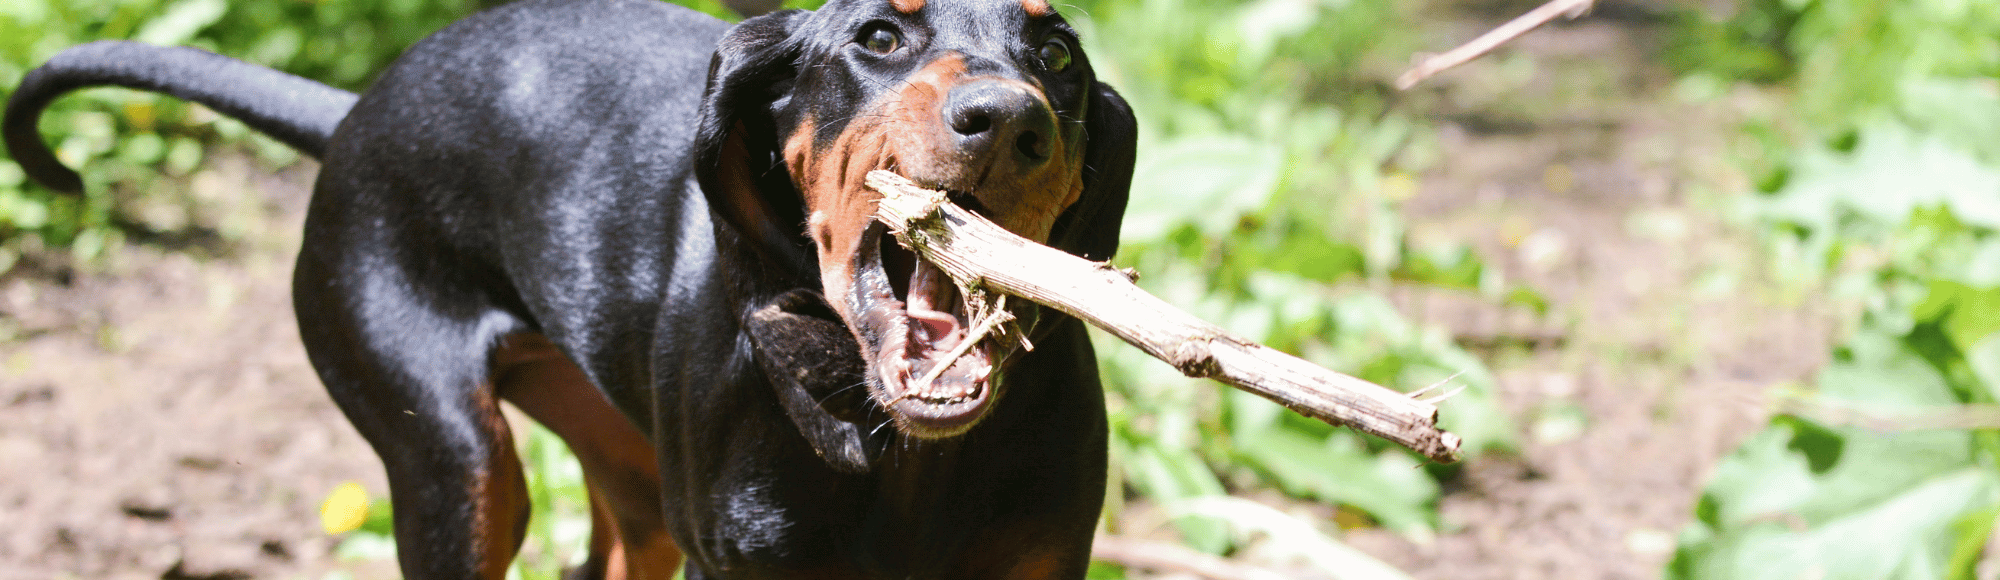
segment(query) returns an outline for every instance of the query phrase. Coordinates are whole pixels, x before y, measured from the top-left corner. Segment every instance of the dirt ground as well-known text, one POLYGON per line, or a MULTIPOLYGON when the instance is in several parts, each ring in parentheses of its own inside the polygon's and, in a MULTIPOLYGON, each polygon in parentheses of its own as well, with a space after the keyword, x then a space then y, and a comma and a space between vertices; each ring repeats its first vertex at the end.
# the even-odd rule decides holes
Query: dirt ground
POLYGON ((340 481, 357 480, 382 490, 379 464, 323 392, 305 359, 291 314, 288 287, 311 170, 297 167, 275 176, 243 157, 216 156, 191 186, 247 209, 243 243, 231 245, 227 256, 209 259, 141 244, 116 249, 106 272, 68 277, 32 271, 0 282, 0 329, 13 337, 0 344, 0 517, 0 578, 315 578, 331 566, 332 539, 319 530, 317 503, 340 481))
MULTIPOLYGON (((1807 379, 1825 361, 1836 325, 1835 308, 1810 300, 1807 292, 1765 274, 1769 259, 1750 234, 1732 226, 1732 194, 1752 189, 1730 158, 1733 120, 1767 112, 1773 103, 1748 90, 1697 106, 1678 101, 1672 76, 1644 57, 1656 53, 1661 15, 1642 5, 1605 4, 1593 18, 1536 32, 1490 61, 1449 74, 1423 97, 1442 127, 1441 168, 1424 176, 1420 193, 1404 206, 1415 238, 1470 242, 1512 282, 1543 292, 1553 307, 1540 318, 1436 293, 1413 292, 1400 302, 1407 313, 1452 330, 1463 344, 1483 350, 1498 375, 1503 404, 1520 422, 1526 443, 1517 457, 1474 460, 1440 503, 1449 532, 1424 545, 1386 534, 1351 534, 1348 541, 1424 579, 1625 579, 1658 577, 1715 461, 1765 420, 1763 394, 1771 386, 1807 379)), ((1468 16, 1452 37, 1464 39, 1492 26, 1495 20, 1468 16)))
MULTIPOLYGON (((1474 459, 1441 501, 1447 530, 1425 542, 1377 532, 1349 532, 1348 542, 1423 579, 1656 578, 1714 460, 1760 423, 1765 388, 1806 377, 1822 363, 1836 324, 1831 309, 1761 273, 1766 260, 1751 237, 1731 226, 1726 193, 1749 189, 1731 169, 1728 120, 1769 106, 1751 92, 1695 106, 1674 100, 1671 77, 1648 60, 1658 32, 1649 13, 1613 5, 1591 21, 1530 34, 1514 50, 1450 74, 1410 98, 1440 126, 1441 160, 1405 205, 1415 241, 1471 243, 1509 282, 1538 290, 1552 305, 1542 317, 1452 292, 1407 290, 1396 297, 1407 314, 1451 332, 1486 356, 1500 378, 1502 401, 1524 431, 1519 454, 1474 459)), ((36 271, 0 279, 0 522, 0 578, 318 578, 351 566, 334 560, 316 505, 338 483, 354 479, 383 490, 374 456, 326 398, 304 359, 286 296, 311 167, 272 174, 249 160, 219 156, 193 182, 198 191, 246 209, 232 223, 242 239, 214 258, 142 244, 118 248, 105 272, 68 276, 36 271)), ((1447 38, 1467 39, 1506 15, 1462 13, 1441 24, 1447 38)))

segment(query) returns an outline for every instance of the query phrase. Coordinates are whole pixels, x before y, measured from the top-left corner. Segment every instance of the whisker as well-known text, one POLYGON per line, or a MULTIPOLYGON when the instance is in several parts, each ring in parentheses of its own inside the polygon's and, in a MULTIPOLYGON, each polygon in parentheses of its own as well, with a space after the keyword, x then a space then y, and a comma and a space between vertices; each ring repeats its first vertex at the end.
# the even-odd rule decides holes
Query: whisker
POLYGON ((835 396, 858 387, 864 386, 868 383, 864 379, 864 381, 845 387, 839 389, 830 393, 816 402, 816 404, 823 404, 828 400, 835 396))

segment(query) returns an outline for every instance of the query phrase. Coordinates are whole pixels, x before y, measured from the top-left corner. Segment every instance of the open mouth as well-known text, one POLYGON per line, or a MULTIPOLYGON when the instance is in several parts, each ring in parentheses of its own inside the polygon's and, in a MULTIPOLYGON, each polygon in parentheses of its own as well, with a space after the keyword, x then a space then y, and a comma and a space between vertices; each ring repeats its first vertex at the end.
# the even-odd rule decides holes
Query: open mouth
POLYGON ((997 398, 996 342, 969 335, 971 306, 954 282, 942 271, 898 245, 881 223, 869 225, 855 259, 854 296, 865 345, 873 348, 868 365, 877 380, 870 381, 873 398, 891 412, 903 433, 923 438, 938 439, 961 435, 982 419, 997 398))

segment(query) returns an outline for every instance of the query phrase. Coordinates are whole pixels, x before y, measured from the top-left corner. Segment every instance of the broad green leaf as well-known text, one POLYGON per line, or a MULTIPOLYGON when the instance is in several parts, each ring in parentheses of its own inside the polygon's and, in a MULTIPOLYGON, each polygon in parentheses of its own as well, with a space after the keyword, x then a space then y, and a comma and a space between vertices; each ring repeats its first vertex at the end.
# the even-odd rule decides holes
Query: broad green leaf
POLYGON ((1316 24, 1320 14, 1318 3, 1314 0, 1255 0, 1244 7, 1238 18, 1237 31, 1241 36, 1244 49, 1239 64, 1253 69, 1266 63, 1279 41, 1308 31, 1316 24))
POLYGON ((1160 237, 1177 224, 1194 224, 1206 235, 1221 237, 1234 228, 1242 216, 1262 208, 1277 186, 1281 173, 1282 156, 1274 147, 1246 138, 1227 135, 1213 135, 1169 141, 1142 152, 1132 186, 1133 191, 1146 193, 1132 196, 1122 231, 1129 238, 1147 239, 1160 237))
POLYGON ((203 29, 215 23, 222 18, 228 7, 226 0, 181 0, 166 9, 159 17, 151 19, 132 38, 143 43, 168 46, 185 44, 203 29))
POLYGON ((1983 385, 1990 400, 2000 401, 2000 335, 1993 335, 1980 340, 1964 351, 1963 355, 1974 378, 1983 385))
POLYGON ((1915 409, 1960 403, 1938 371, 1895 337, 1865 330, 1848 341, 1849 360, 1835 360, 1822 370, 1818 378, 1818 395, 1837 403, 1877 410, 1915 409))
POLYGON ((1858 505, 1834 518, 1805 528, 1788 513, 1775 512, 1725 528, 1711 537, 1692 536, 1698 542, 1684 545, 1669 569, 1670 577, 1712 580, 1788 580, 1805 577, 1833 580, 1928 580, 1943 577, 1957 542, 1954 526, 1962 514, 1990 506, 2000 499, 2000 483, 1989 469, 1966 467, 1919 481, 1901 492, 1873 503, 1858 505))
POLYGON ((1942 205, 1965 222, 1988 228, 2000 228, 2000 170, 1979 161, 1966 151, 1943 140, 1916 133, 1901 125, 1879 124, 1862 131, 1856 148, 1849 154, 1825 147, 1807 152, 1793 163, 1791 178, 1766 207, 1767 217, 1818 230, 1830 230, 1838 224, 1843 211, 1849 211, 1881 224, 1899 224, 1919 208, 1942 205))
POLYGON ((1985 287, 2000 287, 2000 237, 1990 237, 1977 243, 1967 260, 1966 268, 1961 277, 1966 284, 1985 287))
POLYGON ((1331 437, 1316 437, 1286 429, 1271 429, 1241 439, 1237 447, 1245 459, 1272 477, 1289 493, 1352 506, 1373 516, 1387 528, 1406 533, 1427 533, 1432 527, 1429 505, 1436 497, 1438 485, 1417 467, 1416 461, 1403 454, 1373 454, 1363 447, 1359 438, 1347 432, 1337 432, 1331 437))
POLYGON ((1792 511, 1809 523, 1817 524, 1836 519, 1860 506, 1872 504, 1908 491, 1927 479, 1968 467, 1972 464, 1970 434, 1964 431, 1945 430, 1879 434, 1847 429, 1840 461, 1816 480, 1813 494, 1794 506, 1792 511))
MULTIPOLYGON (((1950 567, 1958 540, 1960 515, 2000 502, 2000 475, 1975 463, 1971 432, 1948 430, 1877 432, 1854 428, 1831 428, 1795 417, 1779 417, 1719 464, 1697 507, 1697 522, 1684 537, 1681 550, 1668 569, 1669 577, 1733 579, 1794 578, 1799 574, 1831 579, 1938 578, 1950 567)), ((1872 412, 1934 408, 1960 402, 1939 373, 1894 337, 1866 329, 1849 342, 1846 357, 1830 365, 1820 376, 1816 403, 1872 412)))
POLYGON ((1710 528, 1721 530, 1750 527, 1756 522, 1793 511, 1815 491, 1818 485, 1805 456, 1790 449, 1793 433, 1789 427, 1773 426, 1757 433, 1740 445, 1734 453, 1717 465, 1697 509, 1698 520, 1710 528))
POLYGON ((1996 519, 2000 519, 2000 504, 1962 514, 1954 524, 1950 533, 1955 540, 1947 570, 1948 577, 1954 580, 1974 580, 1979 561, 1984 557, 1987 544, 1995 528, 1996 519))
POLYGON ((1974 288, 1951 281, 1933 281, 1933 292, 1937 292, 1940 286, 1953 286, 1951 312, 1944 324, 1944 329, 1954 345, 1961 351, 1968 351, 1977 343, 2000 331, 2000 287, 1986 288, 1974 288))
MULTIPOLYGON (((1133 448, 1127 470, 1135 475, 1132 480, 1142 493, 1165 502, 1226 495, 1219 481, 1197 455, 1187 451, 1174 451, 1155 445, 1141 445, 1133 448)), ((1220 553, 1229 546, 1228 530, 1219 521, 1198 515, 1176 517, 1175 525, 1181 531, 1183 538, 1191 547, 1212 553, 1220 553)))

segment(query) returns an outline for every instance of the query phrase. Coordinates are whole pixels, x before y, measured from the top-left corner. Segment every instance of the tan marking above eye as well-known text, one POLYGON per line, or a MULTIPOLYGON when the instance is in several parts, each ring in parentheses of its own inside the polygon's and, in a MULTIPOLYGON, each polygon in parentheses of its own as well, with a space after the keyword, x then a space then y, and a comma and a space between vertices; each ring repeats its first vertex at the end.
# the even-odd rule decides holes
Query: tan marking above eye
POLYGON ((1054 12, 1050 3, 1046 0, 1020 0, 1023 8, 1029 16, 1037 18, 1048 16, 1054 12))
POLYGON ((925 0, 890 0, 892 7, 899 12, 905 14, 914 14, 923 8, 925 4, 925 0))

